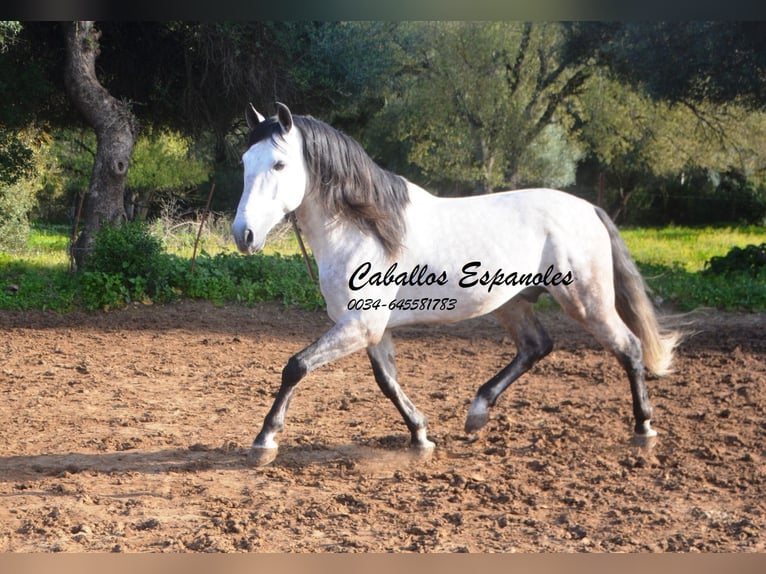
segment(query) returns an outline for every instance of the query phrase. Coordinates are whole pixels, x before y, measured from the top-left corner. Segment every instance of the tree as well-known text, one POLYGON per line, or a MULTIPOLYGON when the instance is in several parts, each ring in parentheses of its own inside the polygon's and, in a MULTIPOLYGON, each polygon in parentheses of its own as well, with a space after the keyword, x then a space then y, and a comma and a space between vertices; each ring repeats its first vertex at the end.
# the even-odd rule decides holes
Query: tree
POLYGON ((179 197, 183 191, 193 188, 206 180, 210 174, 207 163, 190 155, 190 139, 170 130, 150 130, 145 131, 138 139, 134 148, 131 170, 128 176, 129 197, 130 201, 126 201, 129 219, 145 220, 152 206, 179 197))
POLYGON ((396 92, 390 96, 383 114, 387 125, 396 125, 393 136, 409 145, 409 160, 420 168, 426 177, 459 182, 462 188, 482 193, 502 188, 534 183, 562 186, 573 182, 579 152, 570 136, 571 118, 567 111, 568 101, 578 93, 589 74, 581 54, 576 61, 565 57, 566 28, 558 24, 493 22, 489 23, 441 22, 406 24, 400 30, 400 50, 408 59, 403 65, 396 92))
MULTIPOLYGON (((751 110, 735 104, 718 105, 707 102, 696 103, 693 109, 686 105, 653 99, 650 95, 619 81, 608 70, 598 69, 586 85, 575 112, 580 119, 579 134, 589 153, 590 162, 605 182, 605 197, 601 199, 615 220, 625 216, 630 203, 635 207, 637 197, 647 208, 660 197, 668 217, 674 217, 669 206, 672 193, 681 193, 688 197, 688 204, 704 201, 705 189, 716 189, 723 179, 728 186, 741 179, 751 181, 750 193, 757 195, 766 174, 766 152, 761 144, 766 136, 766 112, 751 110)), ((703 210, 696 204, 690 211, 687 221, 692 219, 692 212, 700 214, 703 210)))
POLYGON ((91 21, 77 21, 68 25, 65 30, 67 51, 65 74, 65 83, 72 102, 96 133, 97 146, 93 169, 84 205, 82 231, 72 247, 75 262, 79 268, 89 252, 96 234, 104 224, 115 224, 125 220, 123 197, 132 151, 137 135, 138 128, 136 120, 127 103, 112 96, 99 81, 96 72, 96 62, 99 52, 100 34, 91 21))
MULTIPOLYGON (((745 21, 693 22, 628 23, 619 27, 599 49, 600 58, 621 80, 644 89, 655 98, 690 104, 705 102, 724 104, 737 101, 751 108, 766 109, 766 22, 745 21)), ((598 27, 590 27, 589 32, 597 35, 598 27)))
MULTIPOLYGON (((241 174, 238 162, 243 146, 243 111, 250 100, 264 110, 276 100, 288 101, 295 109, 333 119, 331 108, 355 100, 355 91, 363 80, 344 73, 352 68, 344 64, 343 23, 229 22, 209 23, 177 22, 100 22, 93 36, 90 58, 98 57, 98 73, 78 71, 77 75, 88 79, 94 93, 107 93, 106 104, 125 118, 136 117, 128 122, 159 134, 164 128, 195 139, 195 150, 204 149, 205 158, 212 158, 217 200, 221 208, 231 208, 241 192, 241 174)), ((73 25, 55 22, 3 23, 0 27, 1 48, 0 53, 0 125, 0 181, 7 183, 32 168, 32 151, 17 134, 33 125, 51 134, 71 133, 93 122, 67 97, 74 83, 64 78, 63 70, 70 70, 67 41, 73 25)), ((97 219, 120 218, 116 190, 111 203, 115 211, 97 219)), ((90 223, 80 241, 87 246, 90 223)), ((374 62, 374 54, 367 50, 367 62, 374 62)))

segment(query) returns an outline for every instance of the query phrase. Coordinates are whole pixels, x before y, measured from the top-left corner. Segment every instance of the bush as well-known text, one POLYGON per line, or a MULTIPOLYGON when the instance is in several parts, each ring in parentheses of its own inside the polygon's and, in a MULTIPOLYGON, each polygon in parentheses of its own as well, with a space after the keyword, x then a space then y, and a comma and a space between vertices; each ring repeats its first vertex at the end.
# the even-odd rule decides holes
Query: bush
POLYGON ((749 245, 743 248, 737 247, 733 247, 726 255, 712 257, 706 264, 705 272, 710 274, 721 275, 729 275, 739 273, 744 273, 756 277, 763 272, 766 272, 766 242, 759 245, 749 245))
POLYGON ((0 252, 18 252, 23 250, 26 246, 30 230, 29 215, 36 202, 35 191, 40 179, 36 171, 40 161, 42 147, 37 143, 37 134, 33 131, 23 131, 19 133, 11 134, 3 130, 0 125, 0 252))
POLYGON ((766 309, 766 273, 763 274, 762 279, 754 278, 746 273, 735 273, 723 275, 714 274, 707 271, 691 272, 678 265, 667 266, 652 264, 640 264, 639 266, 654 296, 682 311, 690 311, 699 307, 710 307, 730 311, 739 311, 762 312, 766 309))
POLYGON ((152 272, 157 258, 164 251, 161 241, 150 234, 145 224, 141 223, 128 223, 120 226, 105 226, 95 235, 92 251, 85 261, 84 270, 116 274, 123 274, 131 276, 144 275, 152 272))
POLYGON ((248 304, 272 300, 280 301, 286 306, 298 306, 308 309, 321 309, 324 304, 318 285, 310 280, 301 255, 288 256, 259 254, 246 256, 223 253, 211 257, 204 253, 197 260, 194 273, 189 273, 186 282, 182 287, 183 294, 191 297, 208 299, 218 303, 228 300, 248 304))
POLYGON ((111 308, 121 306, 132 301, 160 300, 165 301, 172 299, 171 277, 170 272, 175 268, 168 260, 169 256, 164 254, 162 242, 151 234, 144 223, 129 223, 119 226, 105 226, 95 235, 92 251, 84 262, 82 273, 78 277, 82 302, 88 309, 111 308))
POLYGON ((26 248, 30 229, 28 213, 32 207, 34 195, 27 192, 25 183, 21 182, 5 188, 0 188, 0 252, 19 252, 26 248))
POLYGON ((164 252, 162 242, 151 234, 147 226, 141 223, 130 223, 117 227, 104 227, 95 237, 92 251, 77 279, 81 304, 90 310, 117 308, 133 302, 168 302, 180 296, 209 300, 216 304, 232 301, 249 304, 271 300, 281 301, 286 306, 296 305, 310 309, 323 308, 323 300, 317 284, 310 281, 301 256, 259 255, 246 256, 222 253, 212 257, 203 251, 196 259, 194 271, 187 259, 164 252))

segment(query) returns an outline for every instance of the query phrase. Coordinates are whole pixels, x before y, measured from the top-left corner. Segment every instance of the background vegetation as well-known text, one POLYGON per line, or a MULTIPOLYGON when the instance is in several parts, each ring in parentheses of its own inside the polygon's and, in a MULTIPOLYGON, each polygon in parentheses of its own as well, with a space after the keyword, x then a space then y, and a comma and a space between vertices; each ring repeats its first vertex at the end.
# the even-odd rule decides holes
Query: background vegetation
MULTIPOLYGON (((66 247, 69 241, 67 226, 34 226, 27 250, 14 256, 0 253, 0 309, 41 309, 67 311, 80 307, 92 310, 168 302, 182 297, 208 299, 219 305, 234 301, 245 305, 271 300, 312 310, 325 307, 317 284, 310 279, 296 240, 289 227, 277 229, 263 254, 243 256, 233 252, 228 236, 228 218, 207 223, 201 236, 201 248, 192 268, 192 252, 197 233, 196 226, 159 219, 150 227, 142 223, 131 224, 119 229, 105 228, 99 235, 94 253, 85 270, 71 275, 66 247)), ((681 310, 689 310, 702 306, 734 311, 766 311, 766 244, 755 244, 763 239, 763 229, 757 226, 729 228, 716 227, 694 228, 673 226, 659 229, 625 229, 623 236, 646 278, 656 303, 681 310)))
POLYGON ((68 99, 63 77, 65 54, 63 24, 52 22, 0 22, 0 204, 0 308, 109 308, 130 303, 160 302, 183 296, 249 302, 271 298, 312 308, 322 306, 315 286, 308 281, 303 262, 288 241, 276 253, 245 259, 229 251, 225 229, 240 195, 245 106, 251 101, 264 113, 272 113, 274 100, 286 102, 294 112, 318 116, 360 140, 377 162, 440 195, 463 195, 536 185, 560 187, 601 205, 616 219, 658 298, 682 308, 709 305, 730 309, 764 310, 764 277, 758 247, 764 243, 766 212, 766 24, 755 22, 606 23, 406 22, 99 22, 98 77, 111 94, 128 104, 140 127, 127 180, 124 217, 137 225, 105 230, 99 242, 105 251, 72 275, 66 251, 75 234, 76 215, 90 184, 96 147, 95 137, 68 99), (190 252, 201 211, 214 184, 213 213, 202 250, 191 273, 190 252), (129 263, 131 249, 147 254, 140 269, 129 263), (714 265, 714 257, 726 257, 735 245, 746 253, 732 252, 729 266, 714 265))

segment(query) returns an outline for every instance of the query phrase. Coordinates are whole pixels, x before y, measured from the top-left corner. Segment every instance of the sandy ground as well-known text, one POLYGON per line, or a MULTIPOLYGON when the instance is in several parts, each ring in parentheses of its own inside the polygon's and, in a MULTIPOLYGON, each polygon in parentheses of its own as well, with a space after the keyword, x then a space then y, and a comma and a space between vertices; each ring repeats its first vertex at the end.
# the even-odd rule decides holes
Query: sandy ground
POLYGON ((484 318, 453 326, 404 329, 397 333, 398 368, 404 389, 430 420, 430 438, 439 445, 430 458, 416 459, 406 447, 408 433, 397 412, 376 387, 363 352, 318 370, 302 382, 291 405, 277 460, 263 468, 248 468, 244 458, 278 387, 281 369, 289 356, 319 336, 330 323, 323 314, 283 309, 274 305, 217 308, 205 303, 187 302, 163 307, 141 306, 107 314, 0 313, 0 552, 571 552, 726 551, 763 552, 766 548, 766 317, 762 315, 699 313, 694 317, 697 334, 681 345, 676 374, 649 382, 659 440, 651 451, 631 446, 631 408, 627 382, 615 360, 567 318, 555 311, 542 315, 557 344, 554 352, 502 396, 477 441, 463 433, 464 416, 477 387, 513 358, 513 345, 493 319, 484 318))

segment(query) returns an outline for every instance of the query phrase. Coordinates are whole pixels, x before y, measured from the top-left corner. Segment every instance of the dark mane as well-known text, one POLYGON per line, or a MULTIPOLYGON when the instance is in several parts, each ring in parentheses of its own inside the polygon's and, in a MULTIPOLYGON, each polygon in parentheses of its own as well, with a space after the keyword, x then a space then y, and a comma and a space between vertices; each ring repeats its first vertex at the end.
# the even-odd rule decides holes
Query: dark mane
MULTIPOLYGON (((388 254, 395 254, 400 247, 406 230, 404 212, 409 202, 406 179, 380 168, 356 141, 325 123, 308 116, 293 116, 294 126, 300 130, 303 138, 303 152, 310 175, 308 193, 317 193, 321 204, 330 217, 339 216, 351 222, 364 232, 374 235, 380 242, 388 254)), ((268 137, 278 145, 283 132, 279 122, 274 118, 270 118, 254 127, 249 136, 249 146, 268 137)))

